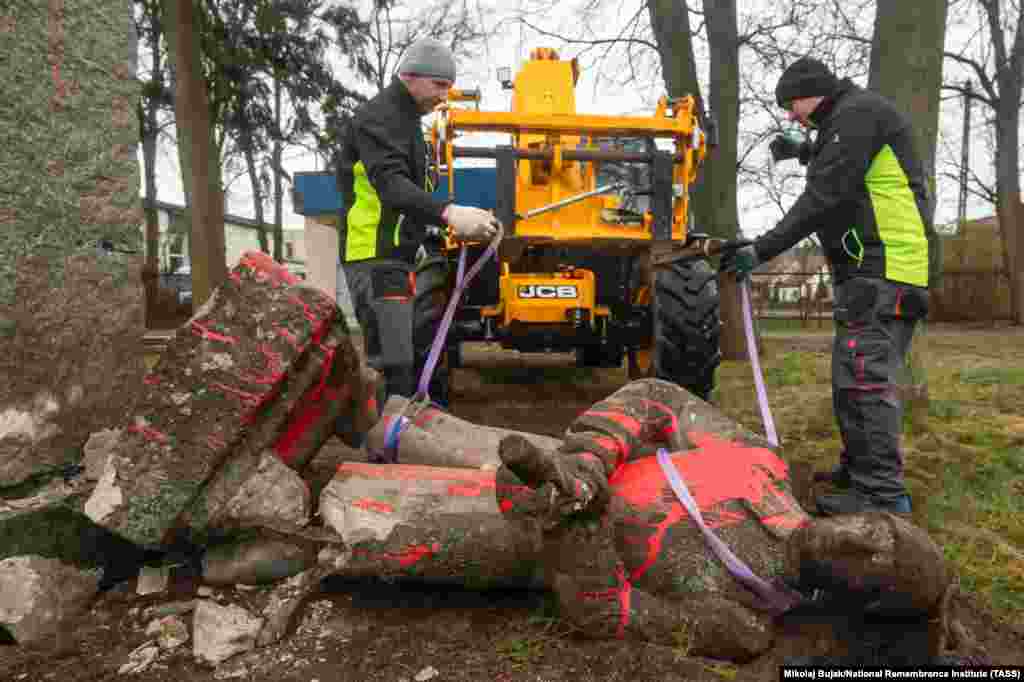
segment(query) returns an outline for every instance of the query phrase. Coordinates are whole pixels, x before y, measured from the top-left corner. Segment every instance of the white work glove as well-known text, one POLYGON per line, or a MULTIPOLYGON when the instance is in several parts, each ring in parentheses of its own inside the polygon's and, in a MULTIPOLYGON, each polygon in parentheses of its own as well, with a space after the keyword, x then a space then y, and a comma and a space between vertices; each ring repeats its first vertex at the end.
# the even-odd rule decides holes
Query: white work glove
POLYGON ((452 229, 452 235, 456 240, 487 241, 494 237, 498 229, 499 221, 488 211, 474 207, 449 204, 442 215, 445 221, 452 229))

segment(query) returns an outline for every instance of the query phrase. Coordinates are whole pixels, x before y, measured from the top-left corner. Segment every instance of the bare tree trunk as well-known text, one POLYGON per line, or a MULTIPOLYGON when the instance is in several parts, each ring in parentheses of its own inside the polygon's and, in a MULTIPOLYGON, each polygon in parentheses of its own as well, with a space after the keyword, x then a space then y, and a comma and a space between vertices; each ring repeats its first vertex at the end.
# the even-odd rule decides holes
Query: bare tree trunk
MULTIPOLYGON (((735 0, 712 2, 705 0, 704 8, 710 51, 710 108, 719 125, 719 147, 710 152, 691 192, 693 222, 689 229, 728 239, 734 239, 739 233, 737 202, 737 155, 739 87, 737 10, 735 0)), ((707 111, 700 90, 693 50, 693 43, 688 4, 683 0, 648 0, 648 10, 660 57, 665 85, 670 97, 696 96, 701 117, 707 111)), ((719 277, 722 327, 721 346, 723 358, 732 360, 746 357, 738 291, 733 277, 719 277)))
MULTIPOLYGON (((696 194, 698 199, 697 212, 700 217, 699 224, 703 230, 722 238, 733 239, 740 233, 737 203, 737 159, 739 100, 739 78, 737 8, 735 0, 703 0, 710 55, 709 103, 719 129, 719 146, 708 156, 696 194)), ((742 316, 734 278, 722 277, 720 281, 721 314, 723 326, 720 344, 723 360, 738 360, 746 357, 745 337, 742 331, 742 316)))
POLYGON ((159 218, 156 205, 158 188, 156 181, 156 157, 157 135, 155 127, 155 107, 151 104, 148 110, 144 110, 140 99, 139 112, 143 157, 145 197, 144 203, 145 227, 145 259, 142 271, 145 301, 144 309, 147 329, 151 326, 158 291, 159 271, 159 218))
POLYGON ((191 0, 164 0, 164 15, 167 19, 168 42, 177 77, 175 104, 179 154, 190 161, 188 168, 182 163, 183 181, 187 195, 191 194, 191 236, 189 248, 192 271, 193 305, 197 308, 208 299, 215 288, 225 281, 227 273, 225 252, 223 195, 220 185, 220 167, 213 140, 211 117, 205 81, 202 74, 201 55, 198 39, 200 32, 197 15, 198 9, 191 0))
POLYGON ((1000 230, 1002 234, 1004 262, 1009 282, 1012 321, 1018 325, 1024 323, 1024 239, 1021 234, 1022 224, 1021 188, 1019 170, 1019 109, 1020 89, 1015 95, 1002 90, 997 118, 996 172, 997 180, 997 203, 996 208, 1000 230))
POLYGON ((252 135, 248 129, 240 130, 241 144, 253 195, 253 199, 260 250, 269 255, 270 251, 263 210, 263 187, 258 174, 256 160, 253 150, 252 135))
POLYGON ((283 191, 281 173, 282 150, 281 135, 281 120, 282 90, 279 78, 274 78, 275 109, 275 125, 277 133, 273 148, 275 213, 274 232, 274 259, 279 262, 283 262, 283 191))
POLYGON ((250 145, 244 149, 244 154, 250 181, 252 187, 255 217, 260 248, 262 252, 270 254, 270 247, 266 227, 263 206, 263 189, 258 176, 255 156, 250 145))
MULTIPOLYGON (((927 176, 928 190, 932 198, 932 215, 927 216, 929 223, 934 218, 935 200, 935 162, 945 34, 948 0, 877 0, 870 64, 869 87, 895 102, 898 108, 912 118, 917 137, 917 149, 927 176)), ((942 265, 941 242, 929 224, 930 267, 930 285, 934 290, 940 282, 942 265)))
POLYGON ((1024 324, 1024 242, 1021 201, 1020 160, 1020 115, 1022 91, 1024 91, 1024 10, 1018 4, 1012 45, 1007 47, 1003 29, 1003 18, 999 0, 979 0, 986 14, 996 67, 995 79, 999 87, 999 96, 996 106, 996 159, 997 213, 1003 240, 1004 259, 1009 281, 1011 314, 1014 324, 1024 324))
MULTIPOLYGON (((144 205, 145 223, 145 259, 142 274, 145 296, 146 327, 151 327, 158 290, 159 274, 159 218, 156 204, 158 197, 158 186, 156 180, 156 159, 158 135, 158 126, 157 115, 159 103, 156 97, 151 97, 146 107, 141 97, 139 103, 140 136, 142 143, 145 197, 144 205)), ((151 32, 152 40, 150 47, 152 58, 153 91, 158 92, 163 90, 163 68, 161 51, 162 33, 159 20, 154 18, 151 32)))
POLYGON ((692 94, 697 98, 698 110, 702 116, 704 109, 695 63, 689 13, 686 2, 681 0, 648 0, 648 10, 659 53, 663 77, 669 98, 677 98, 692 94))

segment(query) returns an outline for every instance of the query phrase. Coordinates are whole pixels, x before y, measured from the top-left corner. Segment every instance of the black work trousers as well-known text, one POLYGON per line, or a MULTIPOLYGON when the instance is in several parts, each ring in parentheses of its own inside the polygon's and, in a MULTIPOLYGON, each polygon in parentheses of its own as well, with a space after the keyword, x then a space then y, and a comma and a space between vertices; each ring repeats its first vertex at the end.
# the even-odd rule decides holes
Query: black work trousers
POLYGON ((342 264, 343 270, 355 316, 362 330, 368 366, 379 371, 385 380, 387 398, 395 394, 411 398, 415 391, 413 335, 413 309, 414 285, 413 266, 402 261, 390 259, 367 259, 342 264))
POLYGON ((897 389, 900 375, 905 364, 916 323, 927 315, 928 297, 926 289, 881 279, 854 277, 838 285, 835 292, 835 316, 836 330, 832 359, 833 404, 844 447, 842 465, 848 470, 851 486, 856 494, 883 507, 894 506, 906 495, 900 446, 903 411, 902 400, 897 389))

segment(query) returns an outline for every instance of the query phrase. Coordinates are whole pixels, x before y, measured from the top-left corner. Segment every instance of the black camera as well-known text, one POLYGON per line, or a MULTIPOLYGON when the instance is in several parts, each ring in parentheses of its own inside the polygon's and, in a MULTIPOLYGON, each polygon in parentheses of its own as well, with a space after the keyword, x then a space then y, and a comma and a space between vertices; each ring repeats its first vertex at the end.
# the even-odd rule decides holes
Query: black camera
POLYGON ((809 161, 811 148, 807 141, 802 141, 790 135, 778 135, 769 143, 769 148, 774 162, 778 162, 795 158, 799 160, 802 165, 806 165, 809 161))

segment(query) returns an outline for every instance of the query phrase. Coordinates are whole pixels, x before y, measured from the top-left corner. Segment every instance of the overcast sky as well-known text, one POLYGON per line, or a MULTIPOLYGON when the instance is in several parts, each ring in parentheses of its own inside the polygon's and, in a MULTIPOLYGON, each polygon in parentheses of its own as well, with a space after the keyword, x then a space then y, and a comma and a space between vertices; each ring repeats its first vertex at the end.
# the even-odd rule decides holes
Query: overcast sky
MULTIPOLYGON (((499 12, 488 13, 486 19, 496 25, 504 18, 503 26, 482 48, 478 59, 460 62, 457 86, 463 88, 479 87, 483 92, 482 110, 508 110, 510 96, 497 82, 496 69, 501 66, 518 67, 533 48, 540 46, 557 47, 563 57, 574 56, 580 48, 573 46, 559 47, 555 39, 539 35, 530 29, 507 21, 521 6, 521 0, 498 3, 499 12)), ((648 70, 639 83, 623 84, 615 82, 616 78, 626 75, 630 67, 621 61, 607 60, 595 64, 593 53, 588 53, 581 61, 584 68, 577 88, 577 108, 580 113, 628 115, 649 115, 663 90, 655 71, 648 70)), ((957 185, 941 177, 946 160, 960 156, 962 102, 947 95, 942 104, 938 155, 939 201, 936 223, 955 221, 957 209, 957 185)), ((755 187, 741 186, 738 200, 742 227, 747 235, 756 235, 772 227, 783 211, 755 187)), ((183 202, 176 152, 172 146, 164 145, 160 149, 159 178, 161 200, 177 203, 183 202)), ((984 177, 991 177, 991 155, 986 146, 980 105, 974 105, 975 132, 972 136, 972 169, 984 177)), ((583 25, 571 11, 576 5, 572 3, 559 3, 560 10, 537 20, 546 30, 569 35, 583 25)), ((253 217, 252 198, 247 179, 243 177, 232 182, 228 189, 228 212, 253 217)), ((285 151, 284 166, 289 172, 323 170, 315 156, 294 149, 285 151)), ((971 16, 954 13, 947 36, 947 49, 956 49, 972 35, 965 23, 971 16)), ((608 27, 607 37, 638 9, 640 0, 623 0, 602 24, 608 27)), ((787 186, 791 196, 801 188, 800 168, 794 161, 774 169, 775 173, 794 176, 787 186)), ((779 73, 753 73, 750 82, 763 90, 771 91, 779 73)), ((291 212, 290 189, 286 187, 284 220, 287 226, 300 227, 304 218, 291 212)), ((969 219, 993 213, 991 205, 973 199, 968 206, 969 219)), ((758 148, 751 154, 750 163, 768 167, 767 149, 758 148)), ((966 77, 965 72, 947 61, 945 76, 959 81, 966 77)), ((744 125, 751 125, 757 116, 767 116, 746 108, 744 125)), ((857 21, 863 26, 870 27, 872 16, 861 13, 857 21)), ((743 68, 753 69, 741 54, 743 68)), ((742 3, 741 12, 750 9, 748 3, 742 3)), ((706 79, 706 65, 702 65, 702 79, 706 79)), ((785 208, 793 201, 790 197, 782 203, 785 208)), ((864 78, 854 78, 864 84, 864 78)))

